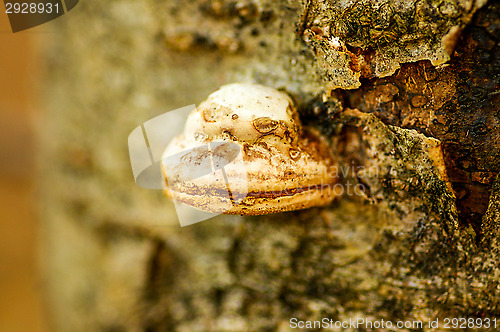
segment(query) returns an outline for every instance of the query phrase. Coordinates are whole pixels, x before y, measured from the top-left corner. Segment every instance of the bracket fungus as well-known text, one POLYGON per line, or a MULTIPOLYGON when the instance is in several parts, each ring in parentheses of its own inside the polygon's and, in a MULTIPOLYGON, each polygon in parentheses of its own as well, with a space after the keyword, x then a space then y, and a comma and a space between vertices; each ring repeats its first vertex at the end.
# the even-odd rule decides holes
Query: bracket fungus
POLYGON ((166 194, 175 200, 206 212, 248 215, 257 215, 301 209, 329 204, 340 193, 336 165, 328 144, 316 131, 302 126, 297 112, 290 97, 285 93, 271 88, 255 84, 228 84, 214 92, 188 116, 183 133, 170 142, 163 155, 163 173, 166 185, 166 194))

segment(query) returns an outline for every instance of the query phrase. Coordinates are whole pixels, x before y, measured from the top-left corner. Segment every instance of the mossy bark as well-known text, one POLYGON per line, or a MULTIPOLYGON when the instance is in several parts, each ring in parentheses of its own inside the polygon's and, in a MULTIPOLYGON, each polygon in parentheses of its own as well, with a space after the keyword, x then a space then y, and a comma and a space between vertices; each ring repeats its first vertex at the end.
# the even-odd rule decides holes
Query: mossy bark
POLYGON ((41 213, 43 220, 43 259, 48 301, 56 330, 67 331, 288 331, 291 317, 306 320, 361 318, 394 322, 420 320, 426 329, 428 320, 458 317, 499 317, 500 144, 499 82, 500 72, 500 5, 492 2, 449 2, 417 1, 413 7, 396 1, 347 3, 345 9, 321 2, 223 1, 164 2, 119 0, 111 3, 86 0, 53 25, 54 30, 47 39, 46 121, 41 125, 41 213), (221 85, 235 81, 258 83, 286 90, 297 102, 304 123, 325 133, 341 166, 344 195, 330 206, 257 217, 221 216, 181 229, 172 204, 158 191, 141 189, 135 185, 129 163, 126 138, 135 127, 156 115, 201 101, 221 85), (389 12, 381 22, 379 11, 389 12))

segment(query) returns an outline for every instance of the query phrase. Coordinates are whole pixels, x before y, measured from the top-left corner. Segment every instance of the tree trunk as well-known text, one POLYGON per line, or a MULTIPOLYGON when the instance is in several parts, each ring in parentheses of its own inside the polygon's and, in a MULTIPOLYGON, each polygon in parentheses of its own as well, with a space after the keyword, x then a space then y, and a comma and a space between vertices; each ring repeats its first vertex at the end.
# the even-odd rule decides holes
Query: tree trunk
MULTIPOLYGON (((446 318, 479 318, 484 322, 499 316, 500 157, 500 5, 494 1, 359 1, 353 2, 220 0, 174 1, 169 2, 120 0, 109 3, 87 0, 54 24, 47 48, 46 120, 41 127, 41 210, 43 221, 43 262, 49 302, 55 330, 69 331, 292 331, 294 322, 322 320, 347 321, 362 318, 376 322, 421 321, 425 330, 430 330, 429 322, 438 319, 442 329, 446 318), (133 181, 127 148, 127 136, 137 126, 156 115, 202 101, 210 92, 229 82, 253 82, 286 90, 296 100, 303 122, 327 136, 340 166, 344 195, 330 206, 255 217, 221 216, 181 229, 173 207, 161 191, 140 189, 133 181)), ((369 323, 359 325, 356 330, 371 330, 369 323)))

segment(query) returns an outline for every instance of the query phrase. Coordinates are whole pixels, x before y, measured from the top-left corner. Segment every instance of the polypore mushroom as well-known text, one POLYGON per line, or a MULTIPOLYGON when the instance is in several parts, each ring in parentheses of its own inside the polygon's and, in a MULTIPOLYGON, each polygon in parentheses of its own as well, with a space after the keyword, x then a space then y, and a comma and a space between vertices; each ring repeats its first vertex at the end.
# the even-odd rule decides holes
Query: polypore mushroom
POLYGON ((302 126, 292 101, 288 95, 272 88, 254 84, 229 84, 213 93, 188 116, 183 133, 172 140, 163 154, 163 172, 166 182, 166 194, 176 200, 206 212, 249 215, 258 215, 300 209, 329 204, 338 194, 336 165, 326 141, 315 131, 302 126))

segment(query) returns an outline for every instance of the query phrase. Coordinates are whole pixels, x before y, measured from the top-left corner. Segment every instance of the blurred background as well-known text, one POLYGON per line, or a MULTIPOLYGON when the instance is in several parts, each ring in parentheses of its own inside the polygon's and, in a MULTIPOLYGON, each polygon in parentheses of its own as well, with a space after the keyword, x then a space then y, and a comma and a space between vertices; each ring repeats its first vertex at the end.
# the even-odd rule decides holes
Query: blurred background
POLYGON ((40 40, 47 30, 43 26, 17 33, 12 33, 7 15, 0 15, 0 194, 0 331, 46 331, 42 295, 42 280, 38 270, 37 245, 38 224, 35 201, 36 191, 34 184, 35 157, 35 123, 40 120, 41 113, 36 92, 39 85, 38 79, 41 75, 40 40))

